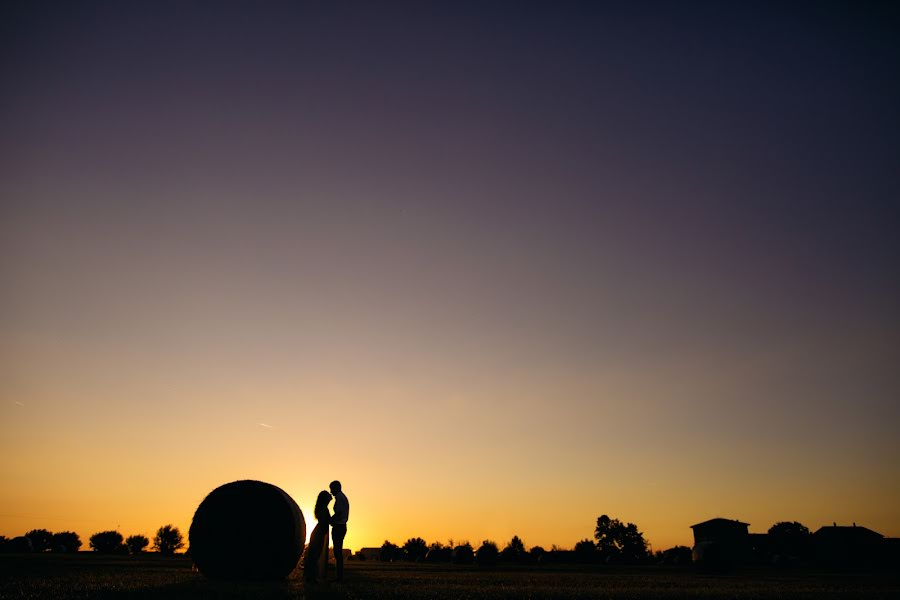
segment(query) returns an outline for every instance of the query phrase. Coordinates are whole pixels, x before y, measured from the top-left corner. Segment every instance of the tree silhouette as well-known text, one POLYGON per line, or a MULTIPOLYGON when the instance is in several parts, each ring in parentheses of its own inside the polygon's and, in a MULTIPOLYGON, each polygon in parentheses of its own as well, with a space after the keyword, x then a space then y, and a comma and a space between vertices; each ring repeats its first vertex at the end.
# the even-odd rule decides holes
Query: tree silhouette
POLYGON ((635 562, 643 560, 648 557, 648 550, 647 543, 642 534, 638 529, 636 525, 628 522, 622 534, 621 558, 627 562, 635 562))
POLYGON ((452 554, 453 548, 449 546, 444 546, 441 542, 436 542, 431 544, 431 545, 426 556, 426 561, 431 562, 449 562, 452 558, 452 554))
POLYGON ((475 553, 475 562, 480 566, 490 567, 496 564, 499 553, 498 547, 496 543, 490 540, 484 540, 481 545, 475 553))
POLYGON ((777 562, 796 561, 811 558, 812 552, 812 535, 808 528, 800 523, 796 522, 779 522, 775 524, 768 530, 769 543, 773 555, 772 559, 777 562))
POLYGON ((63 532, 54 533, 51 539, 51 548, 55 551, 61 549, 66 552, 71 553, 77 552, 82 545, 79 535, 74 532, 67 531, 63 532))
POLYGON ((387 540, 386 539, 380 550, 379 559, 387 562, 397 560, 402 557, 402 551, 398 546, 387 540))
POLYGON ((183 536, 177 527, 170 524, 159 528, 154 538, 154 547, 160 554, 167 555, 172 555, 178 550, 184 547, 183 536))
POLYGON ((606 515, 602 515, 597 520, 597 525, 595 531, 596 546, 602 560, 609 562, 637 562, 648 558, 647 543, 642 534, 633 523, 623 524, 619 519, 612 519, 606 515))
POLYGON ((424 539, 417 537, 408 539, 403 546, 403 551, 407 560, 417 562, 425 558, 428 551, 428 546, 424 539))
POLYGON ((45 529, 35 529, 26 533, 25 536, 31 541, 34 552, 43 552, 51 548, 52 534, 51 532, 45 529))
POLYGON ((134 555, 139 554, 144 551, 144 550, 150 543, 148 538, 142 535, 131 535, 125 541, 125 543, 128 548, 130 553, 134 555))
POLYGON ((505 561, 518 562, 522 562, 527 556, 526 548, 522 540, 517 536, 513 536, 513 537, 504 549, 500 552, 500 558, 505 561))
POLYGON ((102 553, 121 553, 125 548, 122 535, 116 531, 106 531, 96 533, 89 538, 89 545, 95 552, 102 553))

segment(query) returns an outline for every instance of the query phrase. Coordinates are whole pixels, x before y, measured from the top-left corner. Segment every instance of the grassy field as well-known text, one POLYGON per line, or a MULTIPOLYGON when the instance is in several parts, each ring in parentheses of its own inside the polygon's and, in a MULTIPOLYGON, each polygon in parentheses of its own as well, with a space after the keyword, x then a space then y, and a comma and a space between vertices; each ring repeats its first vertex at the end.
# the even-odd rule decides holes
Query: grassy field
POLYGON ((182 558, 164 558, 152 554, 139 557, 107 557, 83 553, 76 555, 0 555, 0 599, 175 598, 198 599, 397 599, 508 599, 519 598, 552 599, 607 598, 611 599, 768 598, 900 598, 900 576, 892 573, 834 573, 757 570, 725 575, 706 575, 682 568, 648 567, 565 567, 480 569, 476 567, 463 567, 349 562, 345 584, 326 583, 306 590, 299 569, 286 581, 276 583, 214 582, 191 570, 191 562, 182 558))

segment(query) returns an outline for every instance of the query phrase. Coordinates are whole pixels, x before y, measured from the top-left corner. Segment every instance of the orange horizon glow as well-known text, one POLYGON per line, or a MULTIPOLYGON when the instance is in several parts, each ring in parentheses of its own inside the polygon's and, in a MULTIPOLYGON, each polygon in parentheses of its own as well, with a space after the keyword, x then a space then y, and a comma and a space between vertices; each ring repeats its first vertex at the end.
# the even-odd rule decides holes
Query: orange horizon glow
MULTIPOLYGON (((376 531, 367 523, 352 523, 352 529, 348 529, 349 544, 345 542, 345 547, 356 551, 364 547, 380 547, 385 540, 401 546, 411 537, 421 537, 429 543, 438 542, 446 545, 451 541, 455 544, 470 543, 477 548, 483 540, 492 540, 502 547, 516 534, 523 540, 527 547, 540 546, 547 550, 554 546, 564 549, 571 549, 577 541, 587 538, 593 540, 594 520, 581 529, 571 523, 562 528, 547 524, 542 526, 518 527, 508 525, 461 528, 456 532, 445 526, 419 527, 399 527, 395 530, 376 531)), ((78 533, 82 542, 81 551, 90 551, 89 538, 95 532, 117 530, 125 537, 136 534, 142 534, 152 541, 157 529, 161 526, 170 523, 179 528, 184 537, 186 551, 191 517, 181 522, 175 519, 161 520, 131 516, 121 519, 85 519, 58 517, 35 519, 7 514, 3 519, 0 534, 10 539, 24 534, 31 529, 47 529, 52 532, 71 531, 78 533)), ((741 514, 700 514, 683 527, 649 529, 636 519, 639 528, 653 551, 663 550, 678 545, 693 547, 693 539, 690 525, 715 517, 722 516, 746 521, 748 510, 741 514)), ((831 525, 832 521, 817 522, 801 516, 794 515, 785 517, 761 517, 762 521, 759 525, 751 522, 750 533, 765 533, 776 521, 799 521, 815 532, 819 527, 831 525)), ((876 526, 865 520, 845 518, 833 521, 840 525, 856 524, 874 530, 888 537, 898 537, 897 530, 876 526)), ((300 506, 306 522, 306 543, 315 524, 311 516, 311 507, 300 506)), ((616 518, 629 519, 623 515, 610 515, 616 518)))
MULTIPOLYGON (((897 537, 897 524, 879 519, 878 510, 854 511, 850 505, 811 506, 801 511, 802 497, 781 509, 777 506, 741 508, 742 500, 733 493, 716 497, 718 510, 691 507, 697 498, 683 489, 647 485, 654 495, 640 499, 639 495, 621 494, 617 497, 609 490, 602 492, 611 499, 605 504, 566 498, 565 492, 549 491, 535 493, 541 504, 551 504, 555 496, 563 499, 563 510, 570 518, 530 519, 535 504, 523 502, 509 504, 502 510, 472 502, 458 502, 439 494, 437 498, 414 488, 407 494, 372 487, 373 479, 364 477, 354 486, 344 483, 351 502, 351 519, 345 546, 356 551, 363 547, 379 547, 386 539, 401 546, 408 538, 421 537, 428 542, 479 544, 489 538, 502 546, 516 534, 529 546, 572 548, 579 539, 592 538, 596 518, 602 513, 636 523, 654 551, 678 545, 693 546, 690 525, 718 516, 750 522, 750 532, 764 532, 777 521, 800 521, 813 531, 824 525, 857 523, 890 537, 897 537), (687 505, 669 505, 665 516, 660 512, 657 498, 681 499, 687 505), (409 503, 389 508, 408 494, 409 503)), ((11 538, 36 528, 79 533, 86 552, 90 535, 99 531, 116 530, 126 536, 143 533, 151 542, 157 528, 170 523, 181 529, 186 542, 195 505, 221 481, 209 475, 196 477, 197 483, 173 489, 131 493, 127 491, 87 494, 77 486, 66 496, 71 499, 84 495, 80 502, 68 503, 68 517, 54 495, 63 494, 65 481, 56 481, 47 492, 29 496, 29 505, 15 505, 16 494, 8 494, 0 521, 0 534, 11 538)), ((311 501, 319 491, 305 479, 268 477, 263 479, 280 486, 297 501, 306 520, 307 542, 314 524, 311 501)), ((504 491, 499 487, 493 491, 500 498, 504 491)), ((511 487, 508 492, 522 492, 521 487, 511 487)), ((234 478, 253 478, 248 473, 234 478)))
POLYGON ((309 533, 315 495, 338 478, 352 504, 345 547, 356 550, 420 536, 430 542, 522 539, 526 545, 570 547, 593 534, 600 514, 635 523, 655 550, 692 543, 691 525, 716 517, 739 519, 760 533, 783 520, 808 526, 855 523, 900 538, 900 283, 899 54, 895 4, 657 2, 411 3, 199 2, 4 2, 0 140, 0 534, 13 538, 35 528, 77 531, 87 550, 90 534, 111 529, 149 537, 169 522, 187 535, 195 508, 211 490, 232 480, 255 479, 278 485, 301 505, 309 533))

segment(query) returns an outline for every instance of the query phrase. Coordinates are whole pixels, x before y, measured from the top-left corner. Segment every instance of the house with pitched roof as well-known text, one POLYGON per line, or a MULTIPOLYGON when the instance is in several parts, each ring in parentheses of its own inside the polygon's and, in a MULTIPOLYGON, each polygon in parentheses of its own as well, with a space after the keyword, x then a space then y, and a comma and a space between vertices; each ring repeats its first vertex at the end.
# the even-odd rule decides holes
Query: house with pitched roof
POLYGON ((711 568, 725 568, 729 566, 746 562, 750 556, 751 544, 748 528, 750 524, 735 520, 718 517, 691 526, 694 534, 693 559, 695 563, 702 564, 711 568))
POLYGON ((855 565, 859 566, 876 564, 882 557, 886 546, 884 536, 872 530, 855 524, 851 526, 840 526, 835 523, 831 526, 820 527, 813 535, 817 563, 834 566, 841 565, 855 565))

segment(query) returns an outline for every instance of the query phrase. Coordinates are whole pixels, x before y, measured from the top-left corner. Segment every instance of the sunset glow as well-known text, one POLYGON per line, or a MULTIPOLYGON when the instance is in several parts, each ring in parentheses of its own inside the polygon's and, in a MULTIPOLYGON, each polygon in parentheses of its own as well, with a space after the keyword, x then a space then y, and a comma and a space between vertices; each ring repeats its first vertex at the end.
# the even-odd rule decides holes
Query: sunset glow
POLYGON ((419 536, 430 542, 524 539, 526 545, 569 547, 592 534, 601 513, 637 524, 655 550, 692 542, 690 525, 717 516, 743 520, 756 533, 787 519, 810 527, 856 522, 888 536, 900 536, 900 369, 900 286, 896 271, 900 141, 897 42, 865 11, 736 6, 732 15, 703 4, 542 4, 481 10, 467 3, 327 6, 275 2, 214 9, 204 3, 81 6, 5 9, 4 85, 0 118, 0 535, 14 537, 34 528, 78 531, 84 544, 99 530, 151 536, 167 522, 187 533, 195 508, 212 489, 231 480, 256 479, 280 486, 298 502, 312 530, 315 495, 339 478, 352 505, 345 548, 357 549, 419 536))

